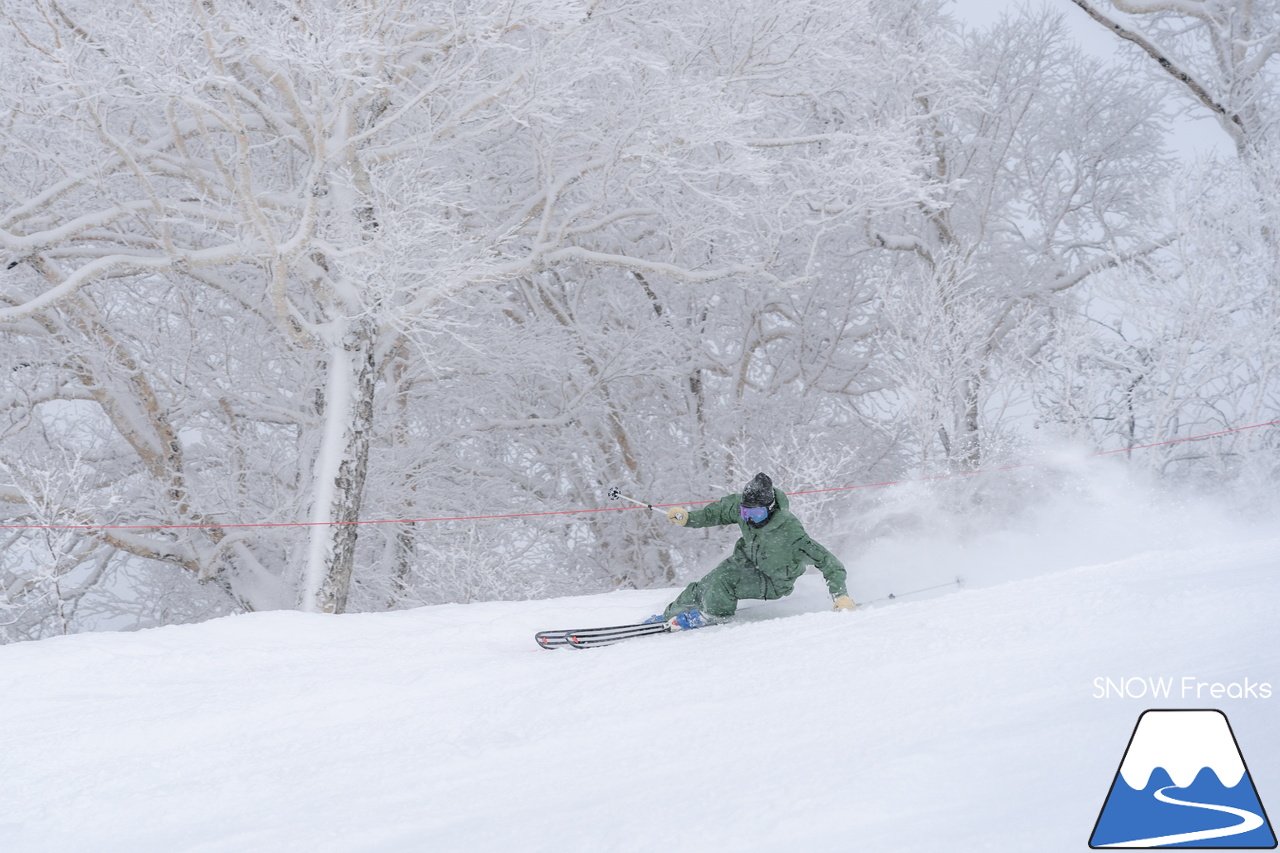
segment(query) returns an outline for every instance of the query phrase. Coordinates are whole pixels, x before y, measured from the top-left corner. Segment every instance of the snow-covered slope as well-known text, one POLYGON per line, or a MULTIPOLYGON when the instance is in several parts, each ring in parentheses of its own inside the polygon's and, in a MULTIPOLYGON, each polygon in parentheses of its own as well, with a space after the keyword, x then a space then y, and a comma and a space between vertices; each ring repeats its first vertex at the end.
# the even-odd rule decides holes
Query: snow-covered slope
POLYGON ((536 602, 430 607, 410 612, 336 617, 271 612, 131 634, 83 635, 0 648, 0 851, 113 851, 619 851, 663 849, 710 851, 1083 851, 1138 715, 1148 707, 1220 707, 1229 716, 1264 805, 1280 813, 1280 698, 1095 699, 1097 678, 1191 677, 1199 682, 1270 682, 1280 694, 1280 538, 1162 552, 847 614, 830 613, 819 578, 806 577, 794 598, 745 610, 741 623, 590 651, 542 651, 531 640, 535 629, 631 621, 658 608, 670 594, 658 590, 536 602))

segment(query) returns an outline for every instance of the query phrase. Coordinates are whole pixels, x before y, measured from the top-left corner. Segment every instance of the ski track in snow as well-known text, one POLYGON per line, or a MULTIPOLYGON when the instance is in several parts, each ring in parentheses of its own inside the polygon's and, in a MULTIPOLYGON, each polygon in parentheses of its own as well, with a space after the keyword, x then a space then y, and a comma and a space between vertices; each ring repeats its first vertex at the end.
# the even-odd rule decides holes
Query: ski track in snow
MULTIPOLYGON (((1191 676, 1207 681, 1261 680, 1280 686, 1280 538, 1155 553, 845 614, 832 613, 820 578, 806 575, 792 598, 746 609, 737 623, 591 650, 541 650, 531 638, 538 629, 635 621, 666 603, 672 591, 634 591, 556 600, 428 607, 413 611, 335 617, 287 612, 263 613, 130 634, 80 635, 0 648, 0 804, 0 849, 7 853, 325 851, 642 851, 661 845, 712 851, 1079 851, 1086 844, 1137 717, 1147 707, 1209 707, 1206 701, 1094 699, 1093 680, 1101 676, 1191 676)), ((1280 795, 1275 699, 1223 700, 1264 802, 1280 795)))
POLYGON ((1103 845, 1108 848, 1147 848, 1172 845, 1228 837, 1249 832, 1262 826, 1264 821, 1261 816, 1247 810, 1222 805, 1198 803, 1179 800, 1169 796, 1164 792, 1179 786, 1174 785, 1154 791, 1154 797, 1159 801, 1174 805, 1208 810, 1230 814, 1242 820, 1234 826, 1189 832, 1103 845))

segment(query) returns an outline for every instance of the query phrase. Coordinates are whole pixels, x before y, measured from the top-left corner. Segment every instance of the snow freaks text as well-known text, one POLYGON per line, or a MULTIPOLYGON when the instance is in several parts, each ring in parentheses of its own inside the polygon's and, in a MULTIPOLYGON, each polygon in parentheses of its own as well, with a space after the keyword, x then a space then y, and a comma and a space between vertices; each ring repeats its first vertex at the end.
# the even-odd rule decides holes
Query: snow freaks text
POLYGON ((1241 680, 1228 682, 1205 681, 1193 676, 1168 677, 1135 676, 1114 678, 1100 676, 1093 680, 1093 699, 1193 699, 1198 700, 1215 699, 1270 699, 1274 693, 1270 682, 1259 682, 1246 677, 1241 680))

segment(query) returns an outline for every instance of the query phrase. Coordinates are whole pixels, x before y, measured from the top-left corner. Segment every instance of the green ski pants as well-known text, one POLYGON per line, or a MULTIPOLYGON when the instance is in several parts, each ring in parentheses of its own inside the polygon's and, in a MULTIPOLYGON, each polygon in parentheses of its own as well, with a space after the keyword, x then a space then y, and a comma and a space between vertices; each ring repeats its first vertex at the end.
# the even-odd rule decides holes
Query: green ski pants
POLYGON ((697 609, 705 615, 725 619, 735 614, 739 600, 747 599, 772 600, 789 595, 794 590, 794 583, 785 579, 772 578, 734 553, 700 580, 688 585, 664 611, 665 620, 691 609, 697 609))

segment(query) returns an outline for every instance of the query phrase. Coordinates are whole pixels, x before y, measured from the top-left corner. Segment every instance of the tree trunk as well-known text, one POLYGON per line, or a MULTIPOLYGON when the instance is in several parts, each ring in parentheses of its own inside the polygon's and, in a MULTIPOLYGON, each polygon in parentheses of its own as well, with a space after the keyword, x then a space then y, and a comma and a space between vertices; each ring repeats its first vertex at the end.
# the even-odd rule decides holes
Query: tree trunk
POLYGON ((323 417, 323 435, 314 468, 310 544, 303 582, 301 609, 313 612, 343 613, 346 605, 352 575, 371 436, 375 382, 374 331, 369 319, 345 322, 345 333, 330 347, 323 417))

